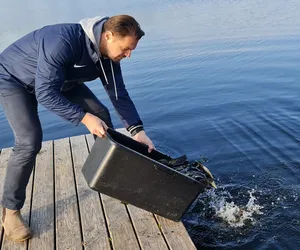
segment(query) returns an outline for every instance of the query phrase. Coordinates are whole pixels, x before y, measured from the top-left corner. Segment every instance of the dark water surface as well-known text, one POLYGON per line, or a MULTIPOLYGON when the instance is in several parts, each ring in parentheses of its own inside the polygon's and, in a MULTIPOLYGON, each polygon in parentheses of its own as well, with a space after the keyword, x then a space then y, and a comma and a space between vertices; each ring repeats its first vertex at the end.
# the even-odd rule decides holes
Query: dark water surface
MULTIPOLYGON (((121 1, 43 1, 31 0, 23 2, 12 0, 3 2, 0 11, 0 51, 23 34, 49 23, 64 22, 74 22, 89 16, 127 13, 135 16, 146 33, 131 57, 122 63, 124 77, 128 90, 138 109, 149 135, 155 143, 158 149, 174 156, 186 154, 190 160, 206 159, 205 164, 215 176, 218 189, 201 195, 185 216, 183 221, 198 249, 298 249, 300 242, 300 210, 299 206, 300 184, 300 39, 300 1, 292 0, 240 1, 236 0, 212 1, 201 0, 121 1)), ((75 127, 40 107, 40 116, 44 132, 44 140, 55 139, 89 132, 83 126, 75 127)), ((13 146, 13 136, 1 110, 0 113, 0 148, 13 146)), ((122 127, 98 80, 88 84, 111 110, 115 127, 122 127)))

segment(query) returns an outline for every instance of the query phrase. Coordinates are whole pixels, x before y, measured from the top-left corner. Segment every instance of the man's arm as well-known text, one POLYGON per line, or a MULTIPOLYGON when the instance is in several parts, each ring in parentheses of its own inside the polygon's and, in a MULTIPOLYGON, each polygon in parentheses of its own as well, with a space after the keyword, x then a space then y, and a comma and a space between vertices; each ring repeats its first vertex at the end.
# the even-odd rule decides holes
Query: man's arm
POLYGON ((123 81, 120 64, 118 63, 113 63, 114 71, 113 73, 110 70, 107 74, 107 77, 109 81, 109 84, 105 84, 105 81, 101 81, 104 83, 103 85, 106 91, 124 126, 128 131, 132 133, 136 133, 136 129, 140 130, 139 131, 143 130, 143 122, 142 122, 134 104, 127 91, 123 81), (112 76, 114 72, 115 82, 116 82, 117 94, 116 92, 112 76))
POLYGON ((40 42, 37 66, 35 89, 36 97, 39 103, 49 110, 52 111, 61 117, 77 125, 81 122, 86 126, 91 133, 100 137, 104 137, 107 126, 104 121, 89 113, 85 113, 83 109, 78 105, 71 102, 62 95, 61 88, 65 79, 65 68, 67 65, 71 66, 76 61, 76 51, 73 51, 70 42, 66 41, 65 38, 59 35, 52 35, 48 37, 46 35, 40 42))
POLYGON ((127 91, 123 81, 120 64, 118 63, 113 63, 114 71, 114 75, 117 89, 115 91, 115 87, 113 83, 112 74, 111 75, 111 79, 108 75, 109 80, 109 84, 104 84, 104 88, 105 88, 112 102, 126 129, 130 132, 134 139, 149 146, 149 153, 154 147, 153 142, 149 139, 144 130, 143 124, 138 113, 134 104, 127 91))
POLYGON ((79 105, 72 103, 66 98, 65 98, 61 92, 61 88, 65 79, 65 67, 73 61, 75 56, 76 56, 70 44, 60 35, 49 34, 43 37, 39 42, 37 66, 35 85, 35 92, 37 101, 47 109, 76 125, 81 121, 85 114, 83 110, 79 105))

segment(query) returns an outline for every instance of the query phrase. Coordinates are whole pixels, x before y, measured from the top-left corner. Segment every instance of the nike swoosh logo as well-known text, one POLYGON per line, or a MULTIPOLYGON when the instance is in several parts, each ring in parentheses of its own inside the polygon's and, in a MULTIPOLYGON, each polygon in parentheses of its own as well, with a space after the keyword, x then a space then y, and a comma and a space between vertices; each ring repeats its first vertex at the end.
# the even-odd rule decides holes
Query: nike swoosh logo
POLYGON ((86 65, 76 65, 75 63, 74 68, 80 68, 88 66, 86 65))

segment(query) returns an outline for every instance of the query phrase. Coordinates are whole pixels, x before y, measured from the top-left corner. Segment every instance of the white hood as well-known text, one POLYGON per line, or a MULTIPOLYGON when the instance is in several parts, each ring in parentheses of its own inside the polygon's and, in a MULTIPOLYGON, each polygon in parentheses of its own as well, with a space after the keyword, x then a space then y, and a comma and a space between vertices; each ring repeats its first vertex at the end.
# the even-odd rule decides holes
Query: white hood
MULTIPOLYGON (((102 71, 107 84, 109 84, 101 59, 101 54, 99 50, 101 35, 104 23, 110 18, 108 17, 101 17, 97 16, 97 17, 83 19, 79 22, 83 29, 86 35, 91 41, 93 45, 96 52, 96 54, 92 52, 90 54, 91 58, 95 63, 99 60, 102 71)), ((118 100, 118 97, 116 85, 112 62, 110 59, 111 72, 112 70, 112 75, 115 91, 116 100, 118 100)), ((86 41, 88 50, 90 51, 88 41, 86 41)))

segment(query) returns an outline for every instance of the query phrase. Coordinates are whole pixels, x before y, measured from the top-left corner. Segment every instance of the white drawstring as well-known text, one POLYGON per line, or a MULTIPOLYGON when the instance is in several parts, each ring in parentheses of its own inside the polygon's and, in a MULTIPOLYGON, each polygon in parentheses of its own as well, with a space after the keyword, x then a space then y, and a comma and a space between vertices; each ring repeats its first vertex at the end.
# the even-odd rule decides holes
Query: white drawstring
POLYGON ((115 92, 116 100, 118 100, 117 89, 115 79, 113 67, 111 59, 110 62, 112 73, 113 80, 114 84, 115 92))
MULTIPOLYGON (((114 84, 115 94, 116 100, 118 100, 117 88, 116 85, 114 73, 112 62, 110 59, 110 63, 112 74, 112 76, 114 84)), ((104 70, 102 62, 100 58, 99 59, 101 68, 104 75, 105 81, 106 79, 106 84, 109 84, 106 74, 104 70)))
POLYGON ((102 63, 101 59, 99 58, 101 68, 105 78, 107 85, 108 83, 107 76, 106 76, 102 63))

